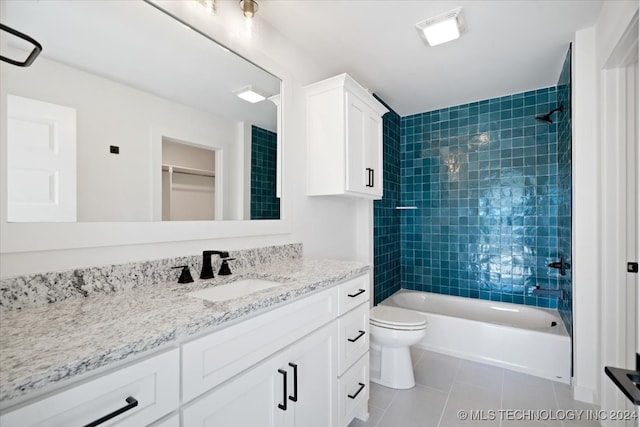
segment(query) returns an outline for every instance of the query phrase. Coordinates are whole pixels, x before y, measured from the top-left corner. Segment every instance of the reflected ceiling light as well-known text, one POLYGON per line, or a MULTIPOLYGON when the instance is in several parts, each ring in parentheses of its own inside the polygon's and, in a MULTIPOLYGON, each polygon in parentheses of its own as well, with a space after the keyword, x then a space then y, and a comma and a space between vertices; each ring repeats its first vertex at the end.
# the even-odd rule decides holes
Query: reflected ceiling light
POLYGON ((251 85, 236 90, 234 90, 233 93, 240 98, 251 103, 256 103, 266 99, 266 96, 262 94, 259 90, 254 89, 251 85))
POLYGON ((461 33, 464 29, 464 23, 461 14, 462 8, 455 9, 425 20, 415 24, 421 35, 431 47, 459 38, 461 33))
POLYGON ((205 8, 208 13, 214 14, 216 11, 216 0, 197 0, 199 4, 200 4, 205 8))
POLYGON ((241 9, 245 17, 249 18, 253 18, 257 12, 258 10, 258 3, 254 0, 240 0, 239 3, 241 9))

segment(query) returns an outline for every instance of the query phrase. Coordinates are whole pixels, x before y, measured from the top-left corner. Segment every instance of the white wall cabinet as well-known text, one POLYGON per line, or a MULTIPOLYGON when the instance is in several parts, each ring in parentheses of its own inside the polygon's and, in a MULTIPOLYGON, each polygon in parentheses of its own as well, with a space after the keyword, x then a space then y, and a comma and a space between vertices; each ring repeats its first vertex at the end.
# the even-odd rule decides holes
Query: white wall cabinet
POLYGON ((346 73, 338 76, 307 86, 307 194, 312 196, 325 195, 336 195, 377 199, 381 199, 383 194, 383 141, 382 116, 388 110, 346 73))

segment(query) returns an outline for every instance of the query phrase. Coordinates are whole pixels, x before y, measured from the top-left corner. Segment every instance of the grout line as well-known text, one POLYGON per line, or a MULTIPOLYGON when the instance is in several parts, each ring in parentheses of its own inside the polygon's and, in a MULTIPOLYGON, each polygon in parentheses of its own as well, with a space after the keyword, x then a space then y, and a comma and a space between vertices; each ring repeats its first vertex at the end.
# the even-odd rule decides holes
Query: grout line
MULTIPOLYGON (((501 367, 501 377, 502 375, 501 382, 501 391, 500 404, 500 408, 498 409, 505 409, 504 406, 504 399, 505 373, 505 369, 501 367)), ((502 418, 500 418, 500 427, 502 427, 502 418)))
POLYGON ((443 406, 437 426, 439 427, 441 424, 446 410, 450 399, 454 384, 455 384, 460 370, 462 359, 458 359, 458 362, 455 374, 450 386, 449 391, 447 395, 447 397, 443 406))

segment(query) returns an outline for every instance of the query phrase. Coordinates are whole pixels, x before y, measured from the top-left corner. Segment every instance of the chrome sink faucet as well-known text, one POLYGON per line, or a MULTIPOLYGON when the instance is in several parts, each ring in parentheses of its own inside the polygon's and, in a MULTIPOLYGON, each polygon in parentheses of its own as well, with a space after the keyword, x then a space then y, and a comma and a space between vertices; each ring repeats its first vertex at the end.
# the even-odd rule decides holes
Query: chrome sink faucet
POLYGON ((202 268, 200 276, 200 279, 210 279, 214 277, 214 272, 213 274, 211 259, 212 255, 218 255, 222 259, 229 258, 229 253, 226 251, 205 250, 203 253, 203 257, 202 268))

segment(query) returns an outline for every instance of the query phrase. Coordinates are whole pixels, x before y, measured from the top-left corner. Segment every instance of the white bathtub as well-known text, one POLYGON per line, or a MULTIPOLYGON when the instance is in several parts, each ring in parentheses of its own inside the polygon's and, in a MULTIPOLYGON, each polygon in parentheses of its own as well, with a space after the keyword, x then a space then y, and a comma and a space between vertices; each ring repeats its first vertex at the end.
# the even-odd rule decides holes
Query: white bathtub
POLYGON ((569 384, 571 375, 571 340, 557 311, 513 304, 406 290, 400 290, 385 300, 380 304, 403 307, 424 313, 428 320, 427 335, 417 346, 421 348, 493 365, 569 384))

